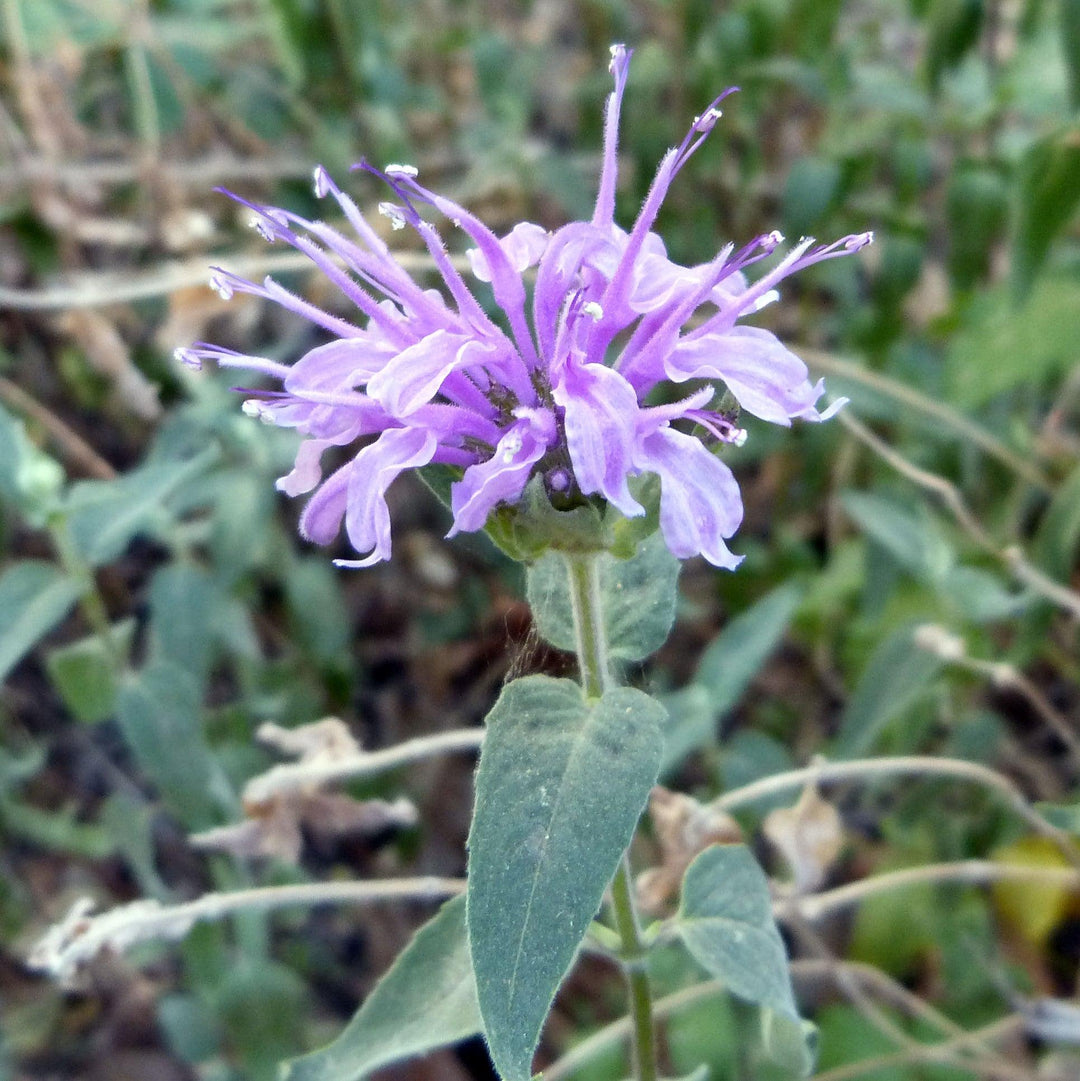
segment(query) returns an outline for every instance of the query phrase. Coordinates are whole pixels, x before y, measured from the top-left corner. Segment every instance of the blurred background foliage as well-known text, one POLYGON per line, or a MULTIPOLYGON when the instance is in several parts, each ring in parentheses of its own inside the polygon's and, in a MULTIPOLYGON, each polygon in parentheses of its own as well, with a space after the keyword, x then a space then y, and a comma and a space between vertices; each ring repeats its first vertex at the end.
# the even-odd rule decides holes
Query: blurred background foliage
MULTIPOLYGON (((318 303, 341 306, 324 284, 254 237, 215 185, 315 214, 309 172, 319 160, 341 179, 358 158, 417 163, 427 182, 475 208, 498 231, 526 217, 552 227, 590 212, 598 169, 608 44, 623 39, 637 48, 624 115, 619 212, 630 223, 660 156, 719 89, 737 83, 722 123, 676 183, 659 223, 673 257, 689 264, 771 228, 825 238, 873 227, 878 242, 862 256, 817 267, 761 316, 852 404, 837 422, 782 432, 757 424, 731 461, 744 486, 748 518, 733 547, 748 557, 736 575, 688 565, 676 637, 636 678, 665 695, 672 714, 666 784, 705 798, 823 755, 935 754, 993 766, 1076 830, 1080 739, 1078 548, 1080 541, 1080 2, 1068 0, 706 0, 498 3, 479 0, 3 0, 0 12, 0 669, 0 1078, 265 1079, 279 1060, 333 1036, 429 909, 419 905, 251 916, 197 929, 183 944, 99 960, 68 990, 46 983, 21 964, 29 945, 82 894, 107 905, 143 896, 173 901, 248 884, 463 871, 472 764, 449 759, 344 790, 350 813, 308 816, 291 851, 206 854, 187 835, 238 820, 242 782, 273 762, 252 734, 266 720, 289 728, 335 713, 367 747, 479 722, 508 673, 568 668, 531 637, 518 574, 480 537, 441 541, 446 524, 433 498, 406 478, 394 487, 395 562, 345 575, 295 537, 296 508, 272 490, 291 462, 292 438, 243 416, 226 377, 180 371, 170 351, 201 337, 286 359, 314 343, 311 329, 246 297, 225 306, 204 285, 209 262, 280 275, 318 303), (363 818, 373 798, 407 795, 419 809, 418 825, 363 818)), ((941 1013, 912 1018, 897 996, 868 1008, 825 980, 799 985, 821 1030, 821 1076, 903 1079, 991 1076, 958 1053, 928 1066, 911 1046, 949 1035, 935 1019, 973 1029, 1014 1012, 1023 995, 1075 997, 1080 949, 1080 901, 1063 888, 1016 883, 994 889, 927 885, 876 896, 791 947, 875 966, 941 1013)), ((841 851, 819 870, 829 886, 912 865, 989 857, 1055 867, 1063 858, 972 785, 913 778, 828 787, 844 823, 841 851)), ((716 1079, 757 1077, 737 1007, 711 1004, 681 1012, 665 1035, 674 1073, 707 1060, 716 1079)), ((542 1051, 550 1059, 577 1034, 617 1016, 621 994, 605 967, 584 962, 562 993, 542 1051)), ((1018 1077, 1074 1078, 1080 1069, 1064 1044, 1026 1038, 1022 1023, 1005 1049, 1018 1077)), ((482 1049, 472 1044, 397 1076, 489 1077, 482 1049)), ((661 961, 656 978, 670 990, 687 983, 685 963, 661 961)), ((791 871, 762 839, 758 851, 781 880, 791 871)), ((381 196, 367 177, 349 185, 366 207, 381 196)), ((620 1077, 618 1063, 597 1063, 578 1077, 620 1077)), ((766 803, 739 818, 755 838, 766 803)))

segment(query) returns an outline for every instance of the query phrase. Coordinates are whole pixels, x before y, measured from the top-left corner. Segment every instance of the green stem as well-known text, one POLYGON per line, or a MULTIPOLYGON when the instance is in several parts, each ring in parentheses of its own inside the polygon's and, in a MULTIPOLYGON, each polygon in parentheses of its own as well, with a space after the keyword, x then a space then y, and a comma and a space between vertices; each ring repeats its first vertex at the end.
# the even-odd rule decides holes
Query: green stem
MULTIPOLYGON (((646 965, 646 952, 634 904, 632 883, 628 857, 624 853, 612 883, 612 908, 621 943, 620 958, 629 986, 634 1056, 634 1077, 639 1081, 657 1081, 657 1067, 651 992, 646 965)), ((568 555, 564 556, 567 563, 578 660, 582 685, 587 697, 598 698, 614 684, 609 661, 604 623, 598 556, 594 554, 568 555)))
POLYGON ((657 1081, 656 1052, 651 990, 647 973, 646 948, 643 943, 634 904, 629 862, 625 854, 612 882, 612 901, 616 923, 622 942, 621 961, 628 982, 633 1030, 634 1068, 637 1081, 657 1081))
POLYGON ((98 588, 93 570, 78 552, 68 536, 66 525, 61 522, 54 522, 48 527, 62 567, 72 577, 81 583, 83 587, 78 603, 81 611, 91 629, 101 642, 110 664, 117 675, 122 672, 126 663, 124 653, 116 641, 105 602, 98 588))

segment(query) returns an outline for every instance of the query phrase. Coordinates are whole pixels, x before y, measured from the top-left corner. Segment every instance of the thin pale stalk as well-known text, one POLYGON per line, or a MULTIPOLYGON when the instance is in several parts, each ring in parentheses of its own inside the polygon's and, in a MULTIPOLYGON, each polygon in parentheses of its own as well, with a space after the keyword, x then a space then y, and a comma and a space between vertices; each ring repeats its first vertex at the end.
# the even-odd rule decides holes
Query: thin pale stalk
MULTIPOLYGON (((651 991, 646 966, 646 951, 633 899, 633 889, 628 858, 624 853, 612 883, 612 909, 621 943, 620 958, 628 983, 633 1039, 634 1076, 639 1081, 656 1081, 658 1076, 651 991)), ((598 557, 591 554, 566 556, 578 661, 582 685, 587 697, 598 698, 613 685, 604 626, 598 557)))

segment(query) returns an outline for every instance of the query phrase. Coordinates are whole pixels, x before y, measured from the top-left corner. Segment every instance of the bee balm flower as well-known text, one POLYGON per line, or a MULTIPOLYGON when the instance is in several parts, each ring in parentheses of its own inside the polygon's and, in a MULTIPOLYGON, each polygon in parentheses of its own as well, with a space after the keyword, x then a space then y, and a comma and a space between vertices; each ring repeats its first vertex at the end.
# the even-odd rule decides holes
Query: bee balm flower
POLYGON ((224 298, 240 291, 274 301, 320 327, 329 338, 290 365, 205 344, 178 350, 179 360, 197 367, 206 359, 279 379, 281 390, 252 392, 248 412, 303 434, 294 469, 277 483, 290 496, 313 491, 300 519, 303 536, 326 545, 344 528, 360 559, 337 561, 344 566, 366 566, 390 557, 391 531, 385 491, 402 472, 439 462, 462 470, 450 493, 454 532, 481 530, 496 506, 515 503, 536 473, 565 500, 603 499, 629 518, 646 513, 627 485, 630 477, 648 472, 660 477, 660 527, 669 549, 680 559, 699 554, 717 566, 734 568, 740 560, 725 546, 743 518, 740 492, 729 467, 698 437, 675 426, 699 428, 710 442, 739 444, 746 436, 714 402, 726 387, 741 409, 771 423, 826 419, 838 406, 818 412, 823 385, 810 383, 805 365, 770 332, 741 322, 775 299, 778 283, 803 267, 860 249, 872 238, 860 233, 823 246, 804 238, 750 285, 745 268, 771 255, 784 240, 773 231, 741 247, 727 246, 710 262, 687 268, 672 261, 653 226, 671 182, 717 123, 724 92, 695 120, 681 145, 666 152, 630 232, 614 223, 618 129, 631 52, 619 44, 612 48, 613 91, 607 102, 599 193, 591 220, 573 222, 552 233, 526 221, 499 238, 468 210, 422 186, 413 166, 360 167, 380 177, 394 196, 378 207, 396 229, 411 227, 424 242, 444 289, 423 289, 395 260, 387 245, 321 167, 315 170, 315 193, 334 199, 355 234, 351 237, 291 212, 247 202, 261 234, 302 251, 358 310, 357 322, 327 313, 268 278, 261 285, 217 269, 211 283, 224 298), (444 216, 471 238, 471 276, 489 287, 502 317, 491 319, 448 256, 441 237, 420 209, 444 216), (658 384, 686 384, 688 393, 673 405, 645 404, 658 384), (359 447, 344 465, 324 478, 320 458, 329 447, 359 447))

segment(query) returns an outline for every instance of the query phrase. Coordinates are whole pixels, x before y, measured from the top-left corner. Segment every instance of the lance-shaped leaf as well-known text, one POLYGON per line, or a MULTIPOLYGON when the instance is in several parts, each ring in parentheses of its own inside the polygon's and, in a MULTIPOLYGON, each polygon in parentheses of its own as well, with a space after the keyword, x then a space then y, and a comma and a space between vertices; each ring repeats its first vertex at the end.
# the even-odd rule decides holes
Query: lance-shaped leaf
POLYGON ((533 675, 509 684, 487 718, 487 733, 476 780, 476 804, 469 842, 468 928, 480 1007, 493 1060, 505 1081, 529 1079, 532 1056, 551 1003, 625 850, 659 769, 663 707, 643 693, 626 687, 612 690, 598 700, 587 700, 577 683, 533 675))
MULTIPOLYGON (((657 533, 641 543, 632 558, 621 560, 607 553, 599 553, 603 614, 610 656, 617 661, 631 662, 643 659, 658 649, 666 641, 674 621, 677 598, 677 579, 682 564, 668 550, 661 535, 657 533)), ((540 634, 558 648, 573 652, 576 644, 569 588, 568 567, 565 559, 559 552, 549 552, 529 567, 527 579, 527 595, 540 634)))
POLYGON ((83 585, 44 561, 23 561, 10 566, 0 577, 0 682, 4 679, 17 662, 63 619, 83 591, 83 585))
POLYGON ((739 999, 762 1008, 762 1039, 767 1053, 804 1077, 813 1067, 813 1057, 793 995, 786 949, 772 915, 771 899, 766 878, 749 850, 743 845, 721 845, 704 850, 691 864, 684 877, 681 904, 675 923, 678 934, 695 960, 739 999))
POLYGON ((467 940, 464 895, 448 901, 431 921, 421 928, 369 995, 344 1031, 328 1046, 287 1063, 282 1072, 282 1081, 362 1081, 382 1066, 405 1060, 478 1034, 482 1027, 467 940))

